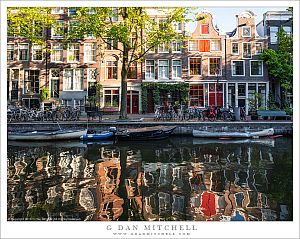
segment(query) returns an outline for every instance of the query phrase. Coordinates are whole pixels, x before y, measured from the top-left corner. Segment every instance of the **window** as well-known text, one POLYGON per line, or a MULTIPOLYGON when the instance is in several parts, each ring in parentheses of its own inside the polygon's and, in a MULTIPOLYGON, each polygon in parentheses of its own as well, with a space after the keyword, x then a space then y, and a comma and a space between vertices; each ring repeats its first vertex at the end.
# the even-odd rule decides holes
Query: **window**
POLYGON ((158 45, 158 52, 161 53, 169 53, 169 51, 168 44, 166 43, 162 43, 158 45))
POLYGON ((91 82, 95 82, 97 77, 97 69, 95 68, 91 68, 87 69, 87 80, 91 82))
POLYGON ((251 27, 245 26, 246 27, 242 27, 242 37, 251 37, 251 27))
POLYGON ((211 40, 211 50, 214 51, 220 51, 221 49, 221 40, 217 39, 219 40, 211 40))
POLYGON ((258 86, 258 94, 261 96, 258 102, 258 107, 266 107, 267 100, 266 99, 266 84, 263 83, 259 83, 258 86))
POLYGON ((9 86, 11 81, 11 89, 10 93, 8 90, 8 97, 11 96, 11 99, 15 99, 18 100, 19 91, 19 87, 20 71, 19 69, 7 69, 7 83, 8 89, 9 91, 9 86))
POLYGON ((60 69, 50 69, 50 97, 53 98, 59 98, 59 85, 60 73, 60 69))
POLYGON ((244 76, 245 74, 244 65, 244 61, 232 61, 232 76, 244 76))
POLYGON ((72 91, 72 90, 75 91, 83 90, 83 69, 73 69, 69 68, 64 70, 64 71, 63 90, 72 91))
POLYGON ((232 42, 232 46, 231 44, 232 47, 231 51, 232 49, 232 55, 239 55, 239 43, 237 42, 232 42))
POLYGON ((291 27, 289 26, 283 26, 283 28, 284 32, 288 35, 291 35, 292 31, 291 32, 291 27))
POLYGON ((107 107, 119 107, 119 90, 117 89, 110 89, 112 90, 105 89, 104 92, 104 106, 107 107))
POLYGON ((181 60, 172 60, 172 79, 181 79, 182 73, 182 65, 181 60))
POLYGON ((80 47, 79 43, 70 43, 69 45, 68 43, 68 47, 67 56, 68 62, 78 62, 80 61, 79 56, 80 58, 80 50, 79 46, 80 47))
POLYGON ((64 21, 62 20, 57 20, 53 27, 52 26, 51 33, 51 37, 54 38, 63 38, 64 34, 64 21))
POLYGON ((69 16, 73 16, 76 15, 77 8, 75 7, 70 7, 72 8, 68 8, 68 14, 69 16))
POLYGON ((169 61, 167 60, 158 60, 158 79, 169 79, 169 61))
POLYGON ((159 28, 162 30, 166 30, 167 20, 168 19, 162 18, 160 19, 159 20, 159 28))
POLYGON ((78 32, 76 32, 79 25, 79 22, 76 20, 71 20, 73 21, 69 21, 68 35, 69 33, 70 35, 73 34, 73 38, 78 38, 78 32))
POLYGON ((177 52, 177 53, 181 52, 181 41, 173 41, 172 44, 172 52, 177 52))
POLYGON ((132 62, 129 67, 128 72, 127 78, 130 79, 137 79, 137 62, 132 62))
POLYGON ((110 61, 106 61, 107 75, 107 77, 105 78, 110 79, 117 79, 117 61, 115 60, 111 61, 110 59, 110 61))
POLYGON ((38 70, 24 70, 24 94, 36 93, 37 95, 39 92, 39 75, 40 71, 38 70))
POLYGON ((43 37, 44 33, 44 27, 43 23, 35 20, 33 22, 33 32, 35 37, 43 37))
POLYGON ((7 61, 13 61, 14 59, 14 44, 7 44, 7 61))
POLYGON ((250 75, 253 76, 263 76, 263 62, 261 61, 250 61, 250 75))
POLYGON ((191 85, 190 88, 190 106, 204 107, 204 85, 202 84, 198 84, 196 85, 191 85))
POLYGON ((209 34, 209 25, 207 24, 202 24, 201 27, 201 34, 209 34))
POLYGON ((252 58, 251 57, 251 43, 243 43, 243 58, 248 59, 252 58))
POLYGON ((55 7, 57 8, 52 8, 51 10, 51 14, 63 14, 64 12, 64 8, 62 7, 55 7))
POLYGON ((63 62, 63 45, 60 43, 53 43, 52 46, 51 57, 51 61, 54 62, 63 62))
POLYGON ((273 44, 277 44, 278 39, 276 38, 278 38, 277 35, 278 31, 278 27, 270 27, 270 43, 273 44))
POLYGON ((202 52, 210 52, 210 40, 199 40, 199 51, 202 52))
POLYGON ((198 40, 189 40, 189 51, 198 51, 198 40))
POLYGON ((189 75, 201 75, 201 58, 190 58, 189 61, 189 75))
POLYGON ((209 75, 221 75, 221 58, 209 58, 209 75))
POLYGON ((85 43, 84 46, 84 61, 87 62, 95 62, 96 60, 96 43, 85 43))
POLYGON ((112 21, 114 22, 118 22, 118 8, 112 8, 111 16, 110 16, 112 21))
POLYGON ((106 50, 114 50, 118 48, 118 41, 115 39, 106 39, 106 50))
POLYGON ((154 60, 146 60, 145 64, 146 66, 145 75, 145 79, 153 79, 155 78, 154 71, 154 60))
POLYGON ((255 45, 255 53, 257 54, 261 54, 263 51, 262 43, 260 43, 256 42, 255 45))
POLYGON ((43 59, 42 46, 42 45, 33 44, 32 47, 32 60, 35 61, 41 61, 43 59))
POLYGON ((29 59, 29 44, 19 44, 19 61, 28 61, 29 59))
POLYGON ((174 29, 175 31, 180 32, 182 31, 182 22, 175 22, 173 23, 174 29))

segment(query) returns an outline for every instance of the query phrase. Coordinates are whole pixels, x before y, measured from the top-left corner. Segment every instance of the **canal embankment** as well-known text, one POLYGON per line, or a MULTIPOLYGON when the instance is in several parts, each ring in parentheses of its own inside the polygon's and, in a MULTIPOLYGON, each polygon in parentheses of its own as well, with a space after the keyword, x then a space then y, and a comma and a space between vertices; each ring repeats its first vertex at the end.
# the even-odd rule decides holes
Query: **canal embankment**
POLYGON ((7 123, 7 130, 13 132, 19 131, 40 130, 56 130, 60 128, 65 129, 84 129, 86 128, 97 131, 106 130, 110 127, 115 127, 119 129, 135 128, 144 127, 148 127, 160 125, 173 126, 177 126, 173 133, 176 135, 191 136, 193 129, 199 130, 220 131, 236 131, 238 132, 248 130, 261 130, 269 128, 274 128, 275 134, 289 135, 293 134, 293 121, 251 121, 247 122, 243 121, 225 122, 218 121, 212 122, 187 121, 183 122, 160 122, 153 121, 149 122, 145 121, 119 121, 102 121, 98 122, 93 121, 87 122, 88 121, 68 122, 33 122, 11 123, 7 123))

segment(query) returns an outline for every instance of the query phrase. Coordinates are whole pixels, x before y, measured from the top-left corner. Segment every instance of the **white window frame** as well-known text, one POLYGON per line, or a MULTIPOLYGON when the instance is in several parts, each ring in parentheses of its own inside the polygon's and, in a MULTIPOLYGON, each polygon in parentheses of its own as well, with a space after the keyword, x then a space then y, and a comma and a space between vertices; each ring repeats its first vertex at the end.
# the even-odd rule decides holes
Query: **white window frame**
POLYGON ((145 62, 145 80, 155 80, 155 60, 153 59, 146 59, 145 62), (147 61, 153 61, 153 65, 148 65, 152 67, 153 67, 153 78, 147 78, 147 61))
POLYGON ((50 59, 51 57, 51 62, 55 62, 62 63, 64 59, 64 55, 63 44, 61 43, 51 43, 51 55, 50 59), (53 54, 53 46, 56 45, 56 44, 61 46, 61 48, 57 49, 63 52, 62 53, 62 60, 59 61, 55 60, 54 59, 54 55, 56 54, 53 54))
POLYGON ((263 50, 263 43, 261 42, 257 42, 253 43, 255 44, 255 54, 258 55, 262 54, 263 50), (260 44, 261 46, 262 52, 258 53, 260 52, 257 52, 257 45, 260 44))
POLYGON ((158 59, 158 68, 157 66, 158 70, 158 80, 169 80, 170 76, 169 71, 170 73, 170 63, 168 59, 158 59), (162 61, 167 61, 168 63, 168 69, 167 74, 168 72, 168 77, 166 78, 161 78, 160 75, 160 70, 159 69, 161 60, 162 61))
POLYGON ((263 61, 261 60, 250 60, 250 76, 257 77, 263 77, 264 76, 263 71, 263 61), (251 63, 253 62, 261 62, 261 70, 262 74, 260 75, 252 75, 251 72, 251 67, 252 69, 251 63))
POLYGON ((245 67, 245 60, 231 60, 231 76, 236 77, 246 76, 245 75, 246 70, 245 67), (236 75, 232 74, 234 73, 233 66, 234 68, 233 63, 234 62, 239 62, 242 61, 243 63, 243 73, 245 74, 241 75, 236 75))
POLYGON ((87 68, 87 82, 96 82, 97 81, 97 73, 97 68, 87 68), (96 72, 95 72, 96 76, 95 75, 96 78, 94 79, 91 78, 91 72, 93 72, 94 71, 96 71, 96 72))
MULTIPOLYGON (((50 80, 49 81, 49 86, 50 96, 51 98, 51 94, 52 92, 51 93, 52 85, 52 80, 60 81, 60 79, 61 69, 57 68, 50 68, 50 72, 49 76, 50 80), (59 71, 59 75, 58 77, 54 77, 52 76, 52 72, 53 70, 57 70, 59 71)), ((58 90, 60 90, 59 88, 58 90)))
POLYGON ((18 61, 29 61, 29 43, 19 43, 18 46, 18 61), (20 60, 20 45, 27 45, 27 55, 26 60, 20 60))
POLYGON ((169 53, 169 44, 167 43, 160 43, 158 46, 158 53, 169 53), (161 44, 163 47, 162 46, 163 50, 162 48, 163 51, 160 51, 161 46, 160 48, 161 44))
MULTIPOLYGON (((219 69, 220 71, 218 76, 221 77, 222 75, 222 57, 220 56, 217 56, 213 57, 208 57, 208 76, 215 76, 215 74, 210 74, 210 59, 213 58, 219 58, 220 60, 220 67, 219 69)), ((202 65, 201 66, 202 68, 202 65)), ((201 70, 202 72, 202 69, 201 70)))
POLYGON ((188 51, 191 52, 199 52, 199 40, 197 39, 190 39, 192 40, 188 40, 188 51), (196 41, 197 42, 196 47, 197 45, 197 50, 190 50, 190 41, 196 41))
POLYGON ((279 27, 275 26, 270 26, 270 30, 269 28, 270 32, 270 44, 277 44, 278 42, 278 35, 279 27), (275 33, 274 39, 275 37, 276 41, 272 41, 272 37, 271 33, 275 33), (275 32, 276 31, 271 31, 272 27, 274 30, 276 27, 277 31, 275 32))
POLYGON ((104 43, 105 45, 105 51, 116 51, 118 47, 118 43, 120 43, 116 40, 118 39, 111 38, 107 38, 106 41, 108 43, 104 43), (116 47, 116 49, 114 49, 114 45, 116 41, 117 42, 116 47), (109 50, 107 46, 109 45, 110 47, 110 48, 109 50), (110 42, 112 44, 109 44, 110 42))
MULTIPOLYGON (((113 87, 109 87, 111 88, 103 88, 103 105, 105 108, 105 96, 107 95, 109 95, 105 93, 105 90, 111 90, 109 91, 116 90, 118 91, 118 94, 108 94, 112 97, 111 98, 110 102, 112 105, 113 100, 112 102, 113 97, 111 96, 116 95, 118 95, 119 96, 118 109, 120 106, 121 101, 120 103, 121 98, 120 95, 121 94, 120 89, 119 87, 115 87, 115 88, 113 87)), ((118 107, 116 106, 107 106, 110 107, 118 107)))
POLYGON ((188 60, 188 75, 191 76, 202 76, 202 59, 201 61, 202 57, 189 57, 188 60), (190 72, 190 59, 192 58, 199 58, 200 60, 200 67, 201 65, 200 71, 200 75, 191 75, 190 72))
POLYGON ((181 52, 182 46, 182 42, 179 40, 175 40, 173 41, 172 42, 172 53, 181 53, 182 51, 181 52), (174 44, 176 45, 176 50, 177 50, 178 46, 179 47, 179 51, 176 51, 174 51, 173 43, 174 44))
POLYGON ((55 27, 52 27, 51 30, 51 38, 54 39, 62 39, 64 38, 64 32, 65 24, 64 20, 56 20, 55 25, 58 25, 58 22, 60 22, 59 26, 60 24, 61 26, 60 27, 64 28, 63 29, 62 33, 63 35, 54 35, 55 31, 55 27), (61 22, 62 23, 64 24, 61 25, 61 22))
POLYGON ((39 62, 43 61, 43 49, 42 45, 38 44, 32 44, 32 61, 39 62), (42 59, 40 60, 34 60, 33 58, 35 53, 36 54, 35 50, 36 51, 37 50, 33 48, 37 46, 40 46, 42 48, 40 49, 42 52, 42 59))
POLYGON ((55 7, 51 9, 51 14, 60 15, 60 14, 64 14, 64 7, 55 7), (57 10, 55 9, 59 9, 59 11, 54 11, 54 9, 57 10))
POLYGON ((76 15, 76 11, 77 11, 76 7, 69 7, 68 10, 68 16, 72 16, 75 15, 76 15), (75 14, 73 14, 71 15, 70 12, 70 8, 75 8, 75 14))
POLYGON ((118 71, 119 64, 118 66, 118 61, 115 57, 114 59, 106 59, 105 64, 105 79, 108 80, 118 80, 118 74, 119 76, 118 71), (117 72, 116 78, 108 78, 108 69, 107 62, 111 62, 109 61, 116 62, 116 70, 117 68, 116 72, 117 72))
POLYGON ((210 51, 217 52, 218 52, 222 51, 221 39, 210 39, 210 51), (213 50, 212 47, 212 42, 214 41, 219 41, 220 45, 220 49, 218 50, 213 50))
POLYGON ((251 26, 243 26, 242 29, 242 37, 245 38, 251 38, 252 32, 251 26), (249 28, 250 30, 250 35, 249 36, 245 36, 244 34, 244 30, 245 28, 249 28))
POLYGON ((242 42, 242 59, 252 59, 252 42, 242 42), (250 44, 250 57, 244 57, 244 44, 250 44))
POLYGON ((173 22, 173 24, 172 24, 175 31, 179 33, 181 33, 183 28, 183 23, 181 22, 173 22), (178 29, 179 25, 181 29, 178 29))
POLYGON ((84 63, 95 63, 97 59, 97 46, 96 42, 91 42, 89 43, 84 43, 84 63), (92 52, 93 50, 95 54, 94 55, 94 60, 91 60, 93 61, 87 59, 88 55, 89 56, 91 55, 86 53, 88 44, 89 45, 94 45, 94 48, 91 48, 92 52))
POLYGON ((234 55, 239 55, 240 51, 239 42, 231 42, 231 54, 234 55), (237 44, 238 46, 238 52, 237 53, 233 53, 233 44, 237 44))
POLYGON ((14 61, 15 59, 15 44, 13 43, 8 43, 7 45, 7 58, 10 54, 8 52, 12 52, 13 54, 13 58, 11 59, 7 59, 7 61, 14 61), (12 45, 13 46, 12 49, 9 49, 8 45, 12 45))
POLYGON ((67 52, 67 63, 76 63, 80 62, 80 43, 68 43, 67 52), (72 51, 74 56, 75 55, 74 52, 74 48, 71 52, 70 49, 70 45, 74 45, 72 44, 77 45, 78 45, 78 49, 79 53, 78 61, 72 60, 74 61, 69 60, 69 58, 71 54, 72 51))
POLYGON ((79 23, 79 21, 77 20, 69 20, 68 22, 68 26, 67 31, 68 35, 69 35, 71 27, 73 28, 77 28, 78 26, 79 25, 75 26, 77 25, 73 23, 79 23))
POLYGON ((82 68, 65 68, 63 71, 63 91, 83 91, 84 89, 84 72, 82 68), (66 89, 65 78, 65 74, 66 70, 72 70, 72 81, 73 85, 72 89, 66 89), (79 89, 74 89, 74 80, 76 76, 75 72, 78 71, 76 70, 81 71, 81 87, 83 88, 79 89))
MULTIPOLYGON (((181 80, 182 78, 182 60, 180 59, 172 59, 172 79, 175 80, 181 80), (181 71, 180 77, 176 76, 178 77, 174 77, 174 70, 173 69, 174 65, 174 61, 179 61, 180 63, 180 73, 181 71)), ((177 66, 176 64, 176 67, 179 67, 179 65, 177 66)))

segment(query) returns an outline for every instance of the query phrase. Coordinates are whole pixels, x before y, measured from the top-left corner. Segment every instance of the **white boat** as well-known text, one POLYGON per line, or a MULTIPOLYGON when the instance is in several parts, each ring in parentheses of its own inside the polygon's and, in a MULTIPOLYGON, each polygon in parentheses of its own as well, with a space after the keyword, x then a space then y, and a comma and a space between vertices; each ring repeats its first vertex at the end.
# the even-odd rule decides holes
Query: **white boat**
POLYGON ((65 130, 45 131, 36 131, 16 132, 8 133, 8 140, 31 141, 48 140, 63 140, 76 139, 80 139, 80 136, 86 134, 88 130, 84 129, 86 130, 65 130))
POLYGON ((269 128, 267 129, 266 129, 258 131, 250 131, 238 132, 218 131, 209 131, 193 130, 193 135, 194 137, 209 138, 257 138, 261 137, 270 136, 274 135, 274 130, 273 128, 269 128))

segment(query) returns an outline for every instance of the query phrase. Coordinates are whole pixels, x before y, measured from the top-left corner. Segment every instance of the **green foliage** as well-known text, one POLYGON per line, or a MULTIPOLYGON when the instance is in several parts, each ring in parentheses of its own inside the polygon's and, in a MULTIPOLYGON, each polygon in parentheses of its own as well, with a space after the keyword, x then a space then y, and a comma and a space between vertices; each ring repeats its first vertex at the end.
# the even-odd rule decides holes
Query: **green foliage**
POLYGON ((285 107, 284 110, 288 115, 292 116, 293 114, 293 109, 289 108, 290 107, 285 107))
POLYGON ((41 92, 40 97, 42 101, 47 100, 48 100, 50 95, 49 92, 49 88, 45 87, 44 86, 41 90, 41 92))
POLYGON ((279 80, 282 88, 287 91, 292 91, 293 81, 293 37, 286 34, 281 27, 278 33, 279 48, 278 51, 271 49, 265 49, 261 55, 260 54, 260 59, 264 61, 268 69, 269 77, 274 80, 279 80))
POLYGON ((147 108, 147 92, 148 90, 152 90, 154 104, 158 105, 160 102, 160 91, 163 90, 169 92, 179 91, 180 93, 180 102, 176 103, 187 104, 188 100, 189 88, 189 84, 187 83, 168 84, 154 83, 143 83, 142 86, 142 104, 143 112, 146 112, 147 108))

